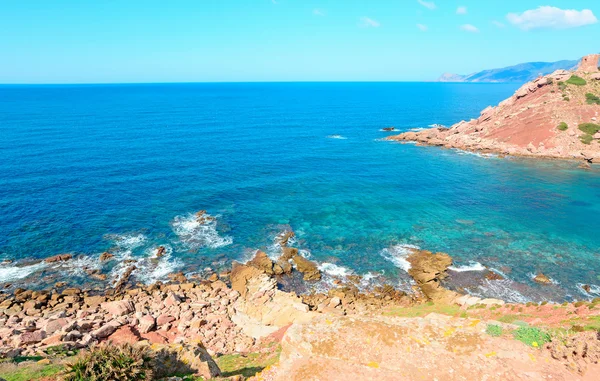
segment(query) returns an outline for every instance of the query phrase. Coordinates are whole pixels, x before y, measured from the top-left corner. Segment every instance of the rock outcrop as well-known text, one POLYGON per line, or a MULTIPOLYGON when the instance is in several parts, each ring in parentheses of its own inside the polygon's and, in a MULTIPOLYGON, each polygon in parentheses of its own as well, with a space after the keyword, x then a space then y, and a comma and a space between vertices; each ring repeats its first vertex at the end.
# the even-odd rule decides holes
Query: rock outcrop
MULTIPOLYGON (((282 341, 282 350, 279 364, 262 372, 251 380, 277 381, 314 380, 540 380, 582 380, 586 378, 571 372, 558 361, 553 361, 547 353, 526 346, 516 340, 493 337, 485 333, 487 323, 474 319, 453 318, 433 313, 423 318, 370 318, 358 316, 342 317, 333 320, 325 316, 315 319, 308 324, 294 324, 286 332, 282 341)), ((593 379, 596 368, 588 370, 588 381, 593 379)))
POLYGON ((396 141, 411 141, 421 145, 439 146, 464 150, 512 155, 584 160, 590 162, 600 162, 600 141, 594 137, 600 128, 600 102, 594 100, 600 96, 600 82, 594 78, 599 77, 598 64, 599 55, 591 55, 584 58, 576 72, 560 70, 546 76, 540 77, 524 85, 511 97, 501 102, 498 106, 485 108, 478 118, 467 121, 462 121, 449 128, 439 127, 416 132, 408 132, 387 138, 396 141))
POLYGON ((423 294, 430 300, 437 301, 442 301, 449 302, 459 296, 458 294, 446 289, 441 286, 441 281, 448 276, 446 271, 448 267, 452 265, 452 259, 448 254, 442 253, 434 253, 424 250, 415 250, 407 259, 411 266, 409 270, 409 275, 413 278, 423 294))

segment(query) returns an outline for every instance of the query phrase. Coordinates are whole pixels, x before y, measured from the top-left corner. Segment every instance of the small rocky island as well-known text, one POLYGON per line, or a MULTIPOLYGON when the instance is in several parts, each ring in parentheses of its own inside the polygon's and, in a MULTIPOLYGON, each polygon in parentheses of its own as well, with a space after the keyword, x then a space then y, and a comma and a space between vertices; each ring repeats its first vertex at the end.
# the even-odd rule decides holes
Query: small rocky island
POLYGON ((460 122, 448 128, 438 127, 415 132, 406 132, 386 139, 403 142, 415 142, 419 145, 438 146, 473 151, 510 155, 583 160, 589 163, 600 162, 600 75, 599 64, 600 54, 593 54, 583 58, 575 71, 558 70, 551 74, 540 77, 524 85, 512 96, 494 107, 490 106, 482 111, 479 118, 460 122))

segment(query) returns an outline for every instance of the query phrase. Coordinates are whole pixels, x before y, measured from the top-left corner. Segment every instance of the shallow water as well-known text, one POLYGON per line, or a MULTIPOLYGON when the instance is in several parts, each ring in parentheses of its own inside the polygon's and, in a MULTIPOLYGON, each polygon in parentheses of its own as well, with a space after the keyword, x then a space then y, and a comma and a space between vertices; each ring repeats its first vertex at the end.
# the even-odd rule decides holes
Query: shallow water
MULTIPOLYGON (((375 83, 285 83, 276 84, 198 84, 54 86, 0 86, 0 127, 3 143, 0 154, 0 258, 18 261, 0 266, 0 282, 49 283, 51 274, 67 274, 74 283, 88 280, 84 272, 72 265, 21 267, 26 260, 68 252, 83 255, 77 264, 98 268, 97 256, 109 248, 120 258, 143 258, 143 281, 162 279, 170 271, 198 272, 207 267, 226 266, 230 260, 248 258, 258 247, 275 256, 274 237, 287 228, 297 232, 296 245, 331 274, 353 273, 366 275, 369 282, 387 282, 408 288, 403 256, 406 244, 453 255, 458 269, 491 267, 505 274, 507 281, 479 284, 470 292, 516 300, 592 298, 576 284, 589 284, 600 291, 600 237, 597 220, 600 210, 600 170, 579 170, 576 163, 483 157, 459 151, 403 145, 380 140, 390 134, 379 130, 394 125, 399 131, 420 128, 436 123, 447 125, 477 116, 480 110, 509 96, 519 85, 510 84, 375 83), (191 214, 203 208, 218 219, 214 224, 198 225, 191 214), (540 270, 557 282, 554 286, 537 286, 530 278, 540 270), (169 254, 159 264, 149 259, 158 245, 167 245, 169 254)), ((105 269, 116 277, 124 266, 105 269)))

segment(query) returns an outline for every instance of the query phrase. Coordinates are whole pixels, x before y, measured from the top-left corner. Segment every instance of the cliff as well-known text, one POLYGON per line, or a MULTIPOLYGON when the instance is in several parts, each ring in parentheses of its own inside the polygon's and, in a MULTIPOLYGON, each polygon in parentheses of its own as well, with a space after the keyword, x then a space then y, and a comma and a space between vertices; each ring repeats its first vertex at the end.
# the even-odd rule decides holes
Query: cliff
POLYGON ((440 146, 473 151, 492 152, 501 154, 568 159, 581 159, 591 162, 600 162, 600 72, 598 68, 599 54, 585 56, 575 71, 558 70, 527 83, 517 90, 514 95, 494 107, 488 107, 482 111, 478 118, 467 121, 462 121, 449 128, 434 128, 416 132, 408 132, 387 138, 396 141, 412 141, 422 145, 440 146))

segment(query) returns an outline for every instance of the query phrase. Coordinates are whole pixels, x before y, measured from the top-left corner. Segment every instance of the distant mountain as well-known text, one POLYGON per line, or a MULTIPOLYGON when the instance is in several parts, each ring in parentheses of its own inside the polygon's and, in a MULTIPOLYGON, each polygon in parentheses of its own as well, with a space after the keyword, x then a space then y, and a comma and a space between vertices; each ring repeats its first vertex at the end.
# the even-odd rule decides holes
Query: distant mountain
POLYGON ((523 83, 528 82, 540 76, 549 74, 559 69, 572 70, 576 68, 578 64, 578 60, 565 60, 556 62, 533 62, 525 63, 503 68, 486 70, 468 75, 462 75, 446 73, 438 78, 438 82, 519 82, 523 83))

